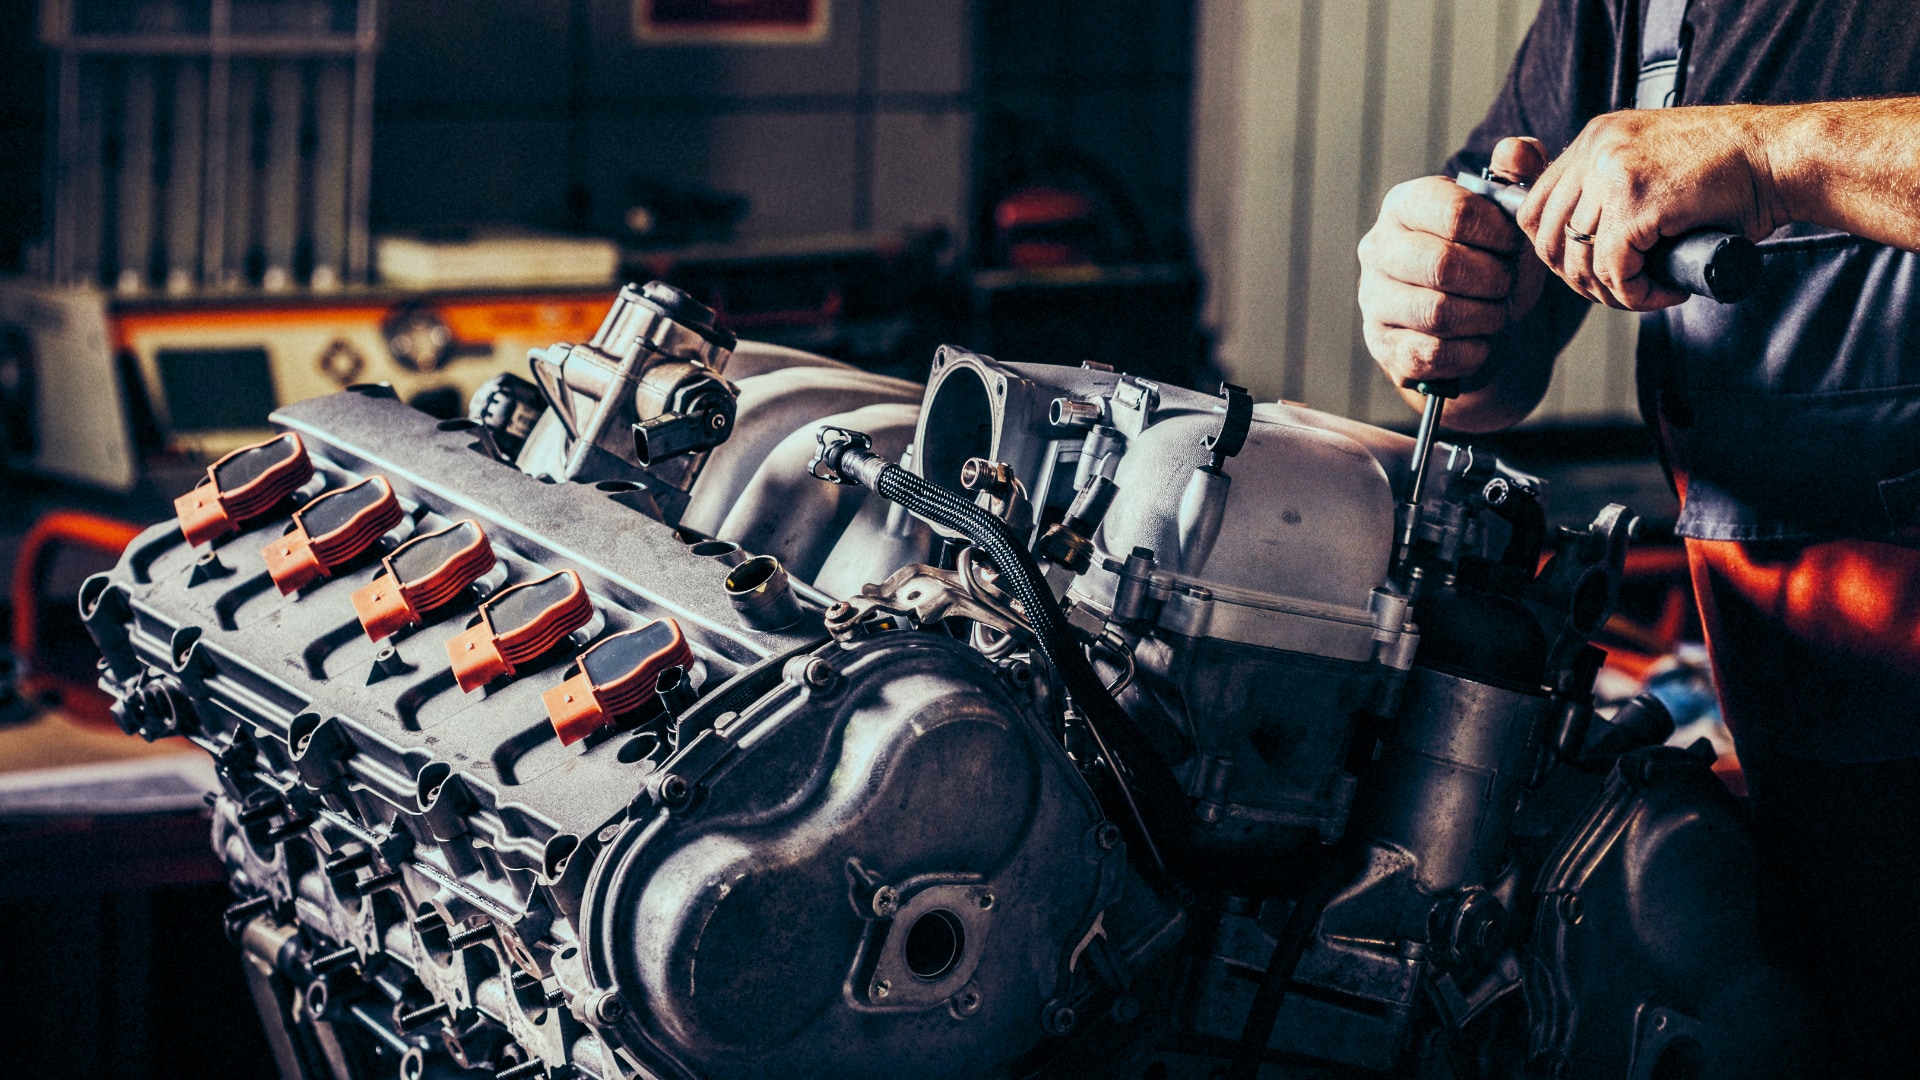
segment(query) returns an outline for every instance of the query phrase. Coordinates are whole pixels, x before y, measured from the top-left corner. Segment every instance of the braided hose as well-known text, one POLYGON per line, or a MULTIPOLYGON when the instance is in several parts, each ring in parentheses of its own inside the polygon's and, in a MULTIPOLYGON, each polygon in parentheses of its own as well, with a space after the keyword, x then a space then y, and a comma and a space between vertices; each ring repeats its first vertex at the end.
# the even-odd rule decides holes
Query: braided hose
POLYGON ((821 432, 821 453, 813 469, 816 478, 867 486, 881 496, 930 521, 961 534, 990 560, 1001 576, 999 585, 1018 601, 1035 636, 1038 649, 1058 675, 1110 769, 1132 832, 1153 866, 1164 874, 1167 864, 1163 852, 1176 849, 1185 829, 1187 799, 1176 779, 1110 693, 1074 639, 1062 609, 1029 551, 1004 521, 961 496, 885 460, 835 428, 821 432))

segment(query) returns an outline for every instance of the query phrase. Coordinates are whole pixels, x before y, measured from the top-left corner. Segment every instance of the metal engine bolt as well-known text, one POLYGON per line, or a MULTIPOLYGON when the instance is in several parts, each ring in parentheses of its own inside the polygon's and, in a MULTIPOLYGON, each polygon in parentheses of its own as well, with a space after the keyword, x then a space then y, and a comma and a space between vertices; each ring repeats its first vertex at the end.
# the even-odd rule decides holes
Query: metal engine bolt
POLYGON ((871 902, 872 909, 877 916, 883 918, 890 918, 897 913, 899 906, 899 894, 896 888, 889 886, 882 886, 875 890, 871 902))
POLYGON ((490 921, 480 926, 467 929, 450 935, 449 944, 451 948, 458 950, 480 943, 497 936, 499 927, 490 921))
POLYGON ((603 991, 593 1003, 592 1014, 600 1023, 615 1023, 623 1017, 626 1011, 624 1002, 614 991, 603 991))
POLYGON ((445 1002, 437 1002, 422 1008, 401 1014, 396 1017, 398 1027, 404 1032, 412 1031, 440 1019, 450 1016, 451 1010, 445 1002))
POLYGON ((312 816, 298 815, 289 819, 281 825, 268 831, 263 839, 269 844, 277 844, 301 835, 315 822, 312 816))
POLYGON ((1095 842, 1102 851, 1109 851, 1115 848, 1121 841, 1121 831, 1117 825, 1110 821, 1100 823, 1095 829, 1095 842))
POLYGON ((691 786, 685 778, 676 774, 669 774, 661 780, 659 788, 661 798, 669 805, 677 805, 685 803, 691 796, 691 786))
POLYGON ((281 813, 285 809, 285 805, 279 798, 273 798, 247 806, 238 812, 236 819, 241 826, 249 826, 262 823, 281 813))
POLYGON ((496 1080, 530 1080, 534 1077, 545 1075, 545 1064, 537 1058, 532 1058, 524 1062, 505 1068, 494 1073, 496 1080))
POLYGON ((876 1000, 885 998, 890 994, 891 987, 889 980, 880 980, 873 985, 871 995, 876 1000))
POLYGON ((982 1003, 982 997, 978 990, 969 986, 951 999, 951 1010, 956 1017, 963 1018, 970 1017, 979 1013, 982 1003))
POLYGON ((1584 905, 1582 900, 1577 894, 1569 893, 1562 896, 1558 902, 1559 914, 1562 920, 1569 925, 1576 925, 1582 921, 1584 914, 1584 905))
POLYGON ((1109 1008, 1109 1015, 1114 1022, 1121 1024, 1131 1023, 1139 1017, 1141 1010, 1141 1003, 1137 998, 1129 994, 1122 994, 1115 998, 1109 1008))
POLYGON ((804 665, 802 676, 807 685, 817 690, 824 690, 832 686, 837 676, 832 664, 823 658, 813 657, 804 665))
POLYGON ((1043 1026, 1050 1032, 1056 1035, 1065 1035, 1073 1031, 1077 1023, 1077 1013, 1070 1005, 1050 1001, 1043 1011, 1043 1026))
POLYGON ((275 904, 272 895, 263 893, 231 905, 224 910, 224 920, 228 926, 232 927, 270 909, 275 904))
POLYGON ((402 873, 398 870, 372 876, 358 883, 357 890, 362 895, 398 885, 402 882, 402 873))
POLYGON ((373 854, 371 850, 363 848, 327 861, 322 869, 328 877, 340 877, 352 874, 357 870, 370 866, 373 860, 373 854))
POLYGON ((358 961, 358 950, 349 946, 314 958, 309 965, 314 972, 324 975, 350 967, 358 961))
POLYGON ((963 489, 969 492, 986 491, 991 494, 1001 494, 1011 489, 1015 478, 1011 465, 983 458, 970 458, 963 464, 960 474, 960 481, 963 489))

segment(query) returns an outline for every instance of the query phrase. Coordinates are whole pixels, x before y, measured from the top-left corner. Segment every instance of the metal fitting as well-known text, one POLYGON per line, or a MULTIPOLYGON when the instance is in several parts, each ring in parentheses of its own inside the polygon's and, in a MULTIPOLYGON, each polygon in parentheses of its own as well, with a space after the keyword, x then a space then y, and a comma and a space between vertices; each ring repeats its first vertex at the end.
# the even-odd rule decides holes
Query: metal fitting
POLYGON ((751 629, 769 631, 784 629, 800 621, 802 612, 792 593, 789 577, 777 558, 763 554, 747 560, 732 569, 725 579, 724 586, 729 599, 744 624, 751 629))

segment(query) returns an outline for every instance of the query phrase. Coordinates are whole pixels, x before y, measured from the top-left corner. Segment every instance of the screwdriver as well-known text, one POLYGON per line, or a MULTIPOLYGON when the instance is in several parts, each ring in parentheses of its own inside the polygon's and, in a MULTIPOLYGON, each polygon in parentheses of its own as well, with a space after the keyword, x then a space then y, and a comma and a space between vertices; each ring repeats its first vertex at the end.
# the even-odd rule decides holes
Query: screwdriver
POLYGON ((1461 386, 1458 379, 1406 380, 1402 387, 1414 389, 1426 397, 1415 440, 1412 479, 1403 509, 1403 522, 1395 568, 1405 565, 1417 532, 1433 443, 1439 429, 1446 401, 1458 395, 1461 386))

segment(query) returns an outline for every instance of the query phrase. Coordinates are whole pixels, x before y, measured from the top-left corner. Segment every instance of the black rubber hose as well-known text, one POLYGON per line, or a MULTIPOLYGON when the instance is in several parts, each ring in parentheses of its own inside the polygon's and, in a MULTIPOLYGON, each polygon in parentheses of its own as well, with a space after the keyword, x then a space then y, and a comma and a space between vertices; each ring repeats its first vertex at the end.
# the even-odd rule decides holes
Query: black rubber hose
POLYGON ((1106 757, 1129 813, 1121 815, 1155 867, 1165 872, 1168 853, 1179 850, 1185 831, 1187 798, 1170 770, 1112 697, 1073 638, 1061 608, 1030 553, 1004 521, 962 497, 855 445, 828 447, 824 462, 842 477, 864 483, 881 496, 937 524, 959 532, 990 560, 1001 576, 1001 584, 1021 605, 1043 656, 1058 675, 1106 757))

